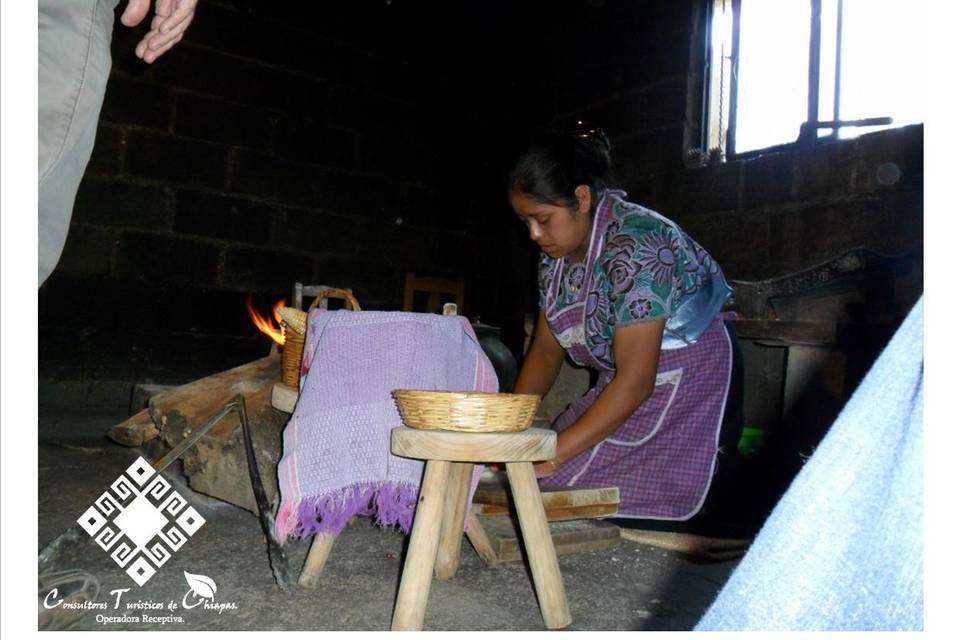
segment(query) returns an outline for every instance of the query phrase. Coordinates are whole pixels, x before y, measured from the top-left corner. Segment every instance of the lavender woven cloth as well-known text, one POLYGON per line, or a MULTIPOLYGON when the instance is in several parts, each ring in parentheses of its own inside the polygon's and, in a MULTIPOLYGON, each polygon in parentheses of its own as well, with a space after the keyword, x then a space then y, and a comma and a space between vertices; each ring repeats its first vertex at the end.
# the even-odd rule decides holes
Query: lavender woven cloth
MULTIPOLYGON (((461 391, 497 391, 498 381, 491 363, 483 352, 468 321, 464 317, 402 312, 316 310, 310 312, 304 353, 304 375, 299 401, 283 434, 283 455, 278 466, 281 501, 276 520, 277 533, 281 540, 325 531, 337 535, 353 515, 374 515, 381 526, 398 526, 405 532, 410 531, 424 465, 423 461, 398 457, 390 454, 390 430, 403 424, 390 391, 400 388, 461 391)), ((470 492, 476 487, 481 467, 477 467, 470 492)))

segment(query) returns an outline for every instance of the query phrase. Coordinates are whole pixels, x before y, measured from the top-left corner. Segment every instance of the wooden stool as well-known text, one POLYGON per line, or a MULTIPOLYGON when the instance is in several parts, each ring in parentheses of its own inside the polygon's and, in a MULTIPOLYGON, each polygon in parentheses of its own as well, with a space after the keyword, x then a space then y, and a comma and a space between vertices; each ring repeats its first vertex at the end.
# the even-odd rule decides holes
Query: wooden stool
POLYGON ((426 460, 426 466, 393 617, 392 630, 421 630, 433 572, 441 579, 452 577, 458 567, 469 489, 474 463, 490 462, 505 463, 537 595, 545 625, 551 630, 566 627, 572 621, 532 462, 552 459, 555 455, 556 433, 545 428, 506 433, 476 433, 436 430, 421 430, 399 427, 391 431, 391 451, 397 456, 426 460))

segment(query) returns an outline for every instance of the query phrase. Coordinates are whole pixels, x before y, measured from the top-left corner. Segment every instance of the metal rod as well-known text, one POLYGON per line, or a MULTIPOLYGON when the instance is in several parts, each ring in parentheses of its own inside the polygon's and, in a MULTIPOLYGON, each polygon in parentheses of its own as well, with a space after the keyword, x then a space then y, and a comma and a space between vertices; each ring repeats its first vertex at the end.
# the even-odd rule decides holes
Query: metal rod
POLYGON ((186 437, 164 456, 152 465, 158 474, 178 458, 189 448, 194 445, 222 419, 233 410, 237 410, 242 431, 249 474, 261 525, 267 541, 269 561, 278 585, 284 592, 289 593, 293 582, 290 573, 286 555, 279 540, 276 539, 273 517, 256 459, 243 395, 239 394, 223 405, 206 423, 186 437))
POLYGON ((165 469, 181 455, 187 449, 192 446, 218 422, 230 412, 237 405, 238 399, 242 401, 242 396, 238 395, 230 401, 225 404, 218 412, 199 428, 179 442, 175 447, 164 456, 152 465, 157 474, 165 469))
POLYGON ((268 558, 277 583, 281 590, 289 594, 292 588, 293 582, 286 555, 279 540, 275 537, 275 524, 267 495, 263 484, 254 450, 252 433, 247 418, 245 401, 242 395, 238 395, 234 402, 239 413, 250 479, 257 507, 259 521, 266 539, 268 550, 268 558))
MULTIPOLYGON (((702 93, 701 91, 699 144, 701 149, 709 151, 709 145, 712 96, 711 92, 713 51, 712 46, 712 28, 715 11, 716 0, 706 4, 702 19, 698 16, 700 26, 703 30, 702 35, 703 54, 700 66, 702 93)), ((695 4, 695 10, 699 5, 695 4)))
POLYGON ((869 118, 842 120, 818 121, 807 124, 813 129, 848 127, 874 126, 892 124, 894 118, 890 117, 871 117, 869 118))
MULTIPOLYGON (((843 5, 843 0, 838 0, 837 9, 836 32, 835 63, 834 90, 833 118, 835 122, 840 120, 841 80, 842 31, 843 27, 842 23, 843 5)), ((838 137, 839 133, 839 128, 835 128, 833 132, 833 137, 838 137)))
MULTIPOLYGON (((822 4, 821 0, 811 0, 810 36, 808 80, 808 99, 807 122, 816 122, 819 118, 820 52, 821 42, 821 16, 822 4)), ((815 138, 816 130, 809 130, 808 134, 815 138)), ((812 139, 805 141, 812 143, 812 139)))
POLYGON ((731 157, 735 154, 736 132, 736 123, 738 104, 738 79, 739 65, 740 31, 741 0, 732 0, 733 23, 732 33, 731 71, 730 108, 728 122, 727 147, 726 156, 731 157))

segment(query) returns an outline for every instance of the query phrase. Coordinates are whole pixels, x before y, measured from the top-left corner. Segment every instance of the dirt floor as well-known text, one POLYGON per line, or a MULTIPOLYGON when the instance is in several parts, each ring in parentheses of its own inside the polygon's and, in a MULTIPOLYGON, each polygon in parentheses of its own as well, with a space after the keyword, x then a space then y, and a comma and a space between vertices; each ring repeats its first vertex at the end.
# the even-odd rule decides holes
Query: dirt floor
MULTIPOLYGON (((56 554, 55 570, 84 570, 97 578, 100 590, 94 601, 105 607, 70 616, 61 608, 58 615, 73 619, 70 630, 388 630, 405 551, 405 537, 397 530, 381 530, 364 517, 343 532, 336 542, 317 590, 284 594, 276 585, 268 562, 265 540, 254 514, 189 491, 174 472, 165 475, 207 522, 141 587, 85 534, 56 554), (217 589, 210 599, 197 596, 209 584, 211 579, 217 589)), ((559 561, 573 619, 571 630, 691 630, 720 589, 738 561, 703 563, 671 551, 623 540, 609 550, 561 556, 559 561)), ((39 549, 71 526, 136 458, 140 452, 113 444, 103 434, 127 415, 119 410, 83 411, 39 408, 39 549)), ((459 572, 450 580, 432 582, 424 629, 430 630, 540 630, 544 628, 527 568, 523 562, 504 563, 492 568, 483 564, 465 540, 459 572)), ((307 542, 291 542, 286 548, 297 571, 308 550, 307 542)))

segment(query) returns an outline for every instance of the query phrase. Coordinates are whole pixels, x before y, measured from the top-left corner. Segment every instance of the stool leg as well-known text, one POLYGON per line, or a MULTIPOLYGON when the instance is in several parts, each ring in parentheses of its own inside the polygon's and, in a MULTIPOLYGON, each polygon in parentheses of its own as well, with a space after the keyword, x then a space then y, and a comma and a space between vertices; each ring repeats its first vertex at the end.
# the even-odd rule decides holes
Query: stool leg
POLYGON ((464 523, 470 484, 474 467, 473 463, 451 463, 450 479, 446 492, 443 510, 443 522, 440 534, 440 539, 434 574, 436 578, 443 580, 451 578, 456 572, 459 565, 462 541, 464 533, 464 523))
POLYGON ((530 564, 536 591, 546 627, 550 629, 558 629, 568 626, 572 621, 553 543, 532 464, 528 462, 508 462, 506 466, 509 480, 520 524, 524 546, 530 564))
POLYGON ((321 574, 326 563, 333 545, 335 538, 332 534, 319 532, 314 535, 308 555, 305 561, 299 577, 298 583, 301 588, 308 589, 312 589, 316 588, 321 574))
POLYGON ((422 629, 434 564, 437 554, 445 491, 450 470, 450 462, 428 459, 421 487, 411 537, 398 592, 391 630, 418 630, 422 629))
POLYGON ((469 526, 466 534, 481 560, 488 566, 494 566, 498 564, 498 557, 489 536, 475 513, 468 511, 466 518, 469 526))

